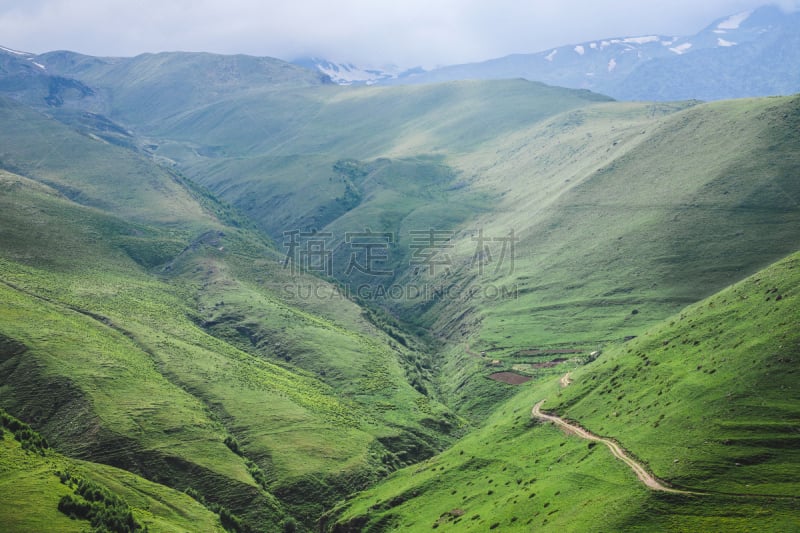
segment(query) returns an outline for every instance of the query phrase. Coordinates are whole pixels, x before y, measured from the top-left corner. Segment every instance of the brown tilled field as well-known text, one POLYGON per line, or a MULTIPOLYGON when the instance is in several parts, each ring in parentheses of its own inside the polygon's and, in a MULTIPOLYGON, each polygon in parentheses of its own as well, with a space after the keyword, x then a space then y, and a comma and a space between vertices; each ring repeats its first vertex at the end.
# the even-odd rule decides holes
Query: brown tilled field
POLYGON ((519 385, 528 382, 533 378, 526 376, 522 375, 511 372, 499 372, 490 375, 489 378, 497 381, 512 385, 519 385))

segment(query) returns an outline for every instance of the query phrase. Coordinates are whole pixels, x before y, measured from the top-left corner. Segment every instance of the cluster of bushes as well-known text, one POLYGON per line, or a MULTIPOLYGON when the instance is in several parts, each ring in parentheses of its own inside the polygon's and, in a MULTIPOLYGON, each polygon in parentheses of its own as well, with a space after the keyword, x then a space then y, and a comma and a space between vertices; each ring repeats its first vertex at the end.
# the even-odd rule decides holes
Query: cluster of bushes
POLYGON ((72 475, 68 472, 58 472, 59 477, 62 483, 73 488, 74 494, 66 495, 61 498, 58 504, 58 510, 73 519, 88 520, 96 531, 107 531, 117 533, 131 533, 145 529, 135 519, 131 509, 124 500, 107 489, 81 477, 72 475))
POLYGON ((50 447, 45 438, 32 429, 29 425, 12 416, 0 408, 0 435, 4 434, 2 429, 6 429, 12 433, 15 439, 21 443, 23 449, 44 455, 46 449, 50 447))
POLYGON ((345 190, 342 196, 336 198, 336 202, 340 204, 346 212, 358 206, 361 202, 363 195, 356 184, 361 181, 369 173, 362 163, 356 160, 339 160, 333 166, 333 170, 341 181, 345 186, 345 190))
POLYGON ((255 462, 248 458, 244 458, 248 471, 254 479, 264 491, 269 491, 269 483, 265 473, 255 462))
POLYGON ((405 347, 410 348, 408 339, 399 332, 403 327, 388 314, 378 309, 369 309, 369 302, 357 297, 355 297, 356 302, 363 307, 362 316, 393 339, 405 347))
POLYGON ((232 436, 227 436, 224 440, 224 444, 234 453, 243 458, 247 467, 248 471, 254 479, 264 491, 269 491, 267 476, 259 466, 252 460, 244 456, 237 439, 232 436))
POLYGON ((224 440, 224 444, 234 453, 240 456, 244 455, 240 448, 238 441, 235 437, 231 436, 227 436, 224 440))

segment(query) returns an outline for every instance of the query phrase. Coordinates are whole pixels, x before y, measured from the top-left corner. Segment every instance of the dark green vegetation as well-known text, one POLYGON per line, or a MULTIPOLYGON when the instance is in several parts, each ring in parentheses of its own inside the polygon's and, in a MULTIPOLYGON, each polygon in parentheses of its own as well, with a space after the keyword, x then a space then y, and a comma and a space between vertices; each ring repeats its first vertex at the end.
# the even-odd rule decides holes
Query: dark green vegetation
POLYGON ((20 444, 23 450, 36 452, 44 456, 49 445, 43 437, 35 431, 29 425, 10 415, 4 411, 0 410, 0 422, 2 429, 9 430, 13 436, 20 444))
POLYGON ((63 472, 58 474, 62 482, 74 490, 74 494, 69 494, 61 497, 58 506, 59 511, 73 519, 79 520, 81 519, 88 520, 95 529, 106 530, 122 533, 133 532, 143 527, 135 519, 132 511, 125 501, 108 490, 92 482, 80 477, 73 477, 69 472, 63 472))
POLYGON ((2 477, 47 488, 27 502, 26 520, 40 520, 34 509, 52 509, 57 530, 78 524, 56 509, 60 498, 75 517, 169 530, 185 528, 192 508, 228 530, 425 529, 635 528, 701 528, 725 519, 731 528, 796 526, 796 434, 798 393, 793 374, 797 353, 796 256, 703 303, 695 303, 800 249, 800 98, 780 98, 716 103, 620 104, 598 95, 516 80, 389 88, 343 89, 280 61, 198 54, 158 54, 123 60, 94 58, 61 52, 39 56, 47 71, 32 73, 8 59, 0 115, 0 405, 41 434, 55 453, 23 440, 3 451, 45 470, 71 471, 47 461, 80 461, 86 496, 48 477, 10 468, 2 477), (546 396, 548 408, 618 440, 664 479, 714 496, 651 494, 605 450, 530 420, 531 405, 546 396), (316 231, 330 257, 330 270, 286 263, 294 235, 316 231), (347 232, 386 234, 371 273, 352 266, 365 253, 347 232), (181 501, 156 510, 120 480, 131 478, 181 501), (486 378, 502 370, 534 378, 520 388, 486 378), (438 264, 431 266, 423 232, 440 231, 438 264), (42 76, 73 81, 58 85, 60 101, 43 90, 42 76), (557 378, 569 370, 575 383, 560 391, 557 378))

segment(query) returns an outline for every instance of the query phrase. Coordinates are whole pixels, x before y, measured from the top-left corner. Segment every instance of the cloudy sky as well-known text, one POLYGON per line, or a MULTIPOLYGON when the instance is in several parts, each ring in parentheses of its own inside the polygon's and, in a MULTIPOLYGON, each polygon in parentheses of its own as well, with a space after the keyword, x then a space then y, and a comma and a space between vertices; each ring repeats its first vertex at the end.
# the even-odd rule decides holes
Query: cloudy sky
MULTIPOLYGON (((145 52, 184 50, 261 55, 292 59, 306 54, 376 66, 392 63, 407 67, 421 65, 428 67, 487 59, 513 53, 535 52, 554 46, 599 38, 651 34, 678 35, 695 33, 716 18, 759 7, 771 0, 523 0, 125 0, 0 0, 0 45, 35 53, 64 49, 95 55, 134 55, 145 52)), ((800 9, 800 0, 781 0, 785 9, 800 9)))

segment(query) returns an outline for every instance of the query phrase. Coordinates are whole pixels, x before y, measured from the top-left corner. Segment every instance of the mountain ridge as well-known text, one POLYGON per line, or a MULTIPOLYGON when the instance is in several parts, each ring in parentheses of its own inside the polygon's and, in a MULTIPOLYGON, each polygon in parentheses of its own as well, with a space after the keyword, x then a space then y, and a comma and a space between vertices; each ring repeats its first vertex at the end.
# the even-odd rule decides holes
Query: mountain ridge
MULTIPOLYGON (((798 63, 798 58, 791 54, 796 48, 795 37, 800 27, 800 14, 785 12, 776 6, 768 5, 755 10, 720 17, 694 35, 684 36, 645 34, 641 36, 607 38, 564 45, 533 53, 519 53, 475 63, 445 66, 425 71, 414 69, 400 73, 378 71, 359 80, 343 80, 342 83, 395 84, 437 83, 461 79, 505 79, 522 78, 559 86, 590 90, 624 100, 649 100, 668 101, 688 99, 709 100, 791 94, 800 91, 796 73, 791 66, 798 63), (741 73, 756 69, 759 75, 745 76, 741 73), (787 41, 776 50, 774 42, 787 41), (754 79, 760 80, 758 85, 750 83, 754 79)), ((330 70, 330 62, 321 60, 302 63, 325 71, 330 70)))

